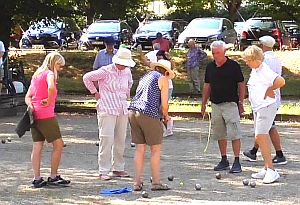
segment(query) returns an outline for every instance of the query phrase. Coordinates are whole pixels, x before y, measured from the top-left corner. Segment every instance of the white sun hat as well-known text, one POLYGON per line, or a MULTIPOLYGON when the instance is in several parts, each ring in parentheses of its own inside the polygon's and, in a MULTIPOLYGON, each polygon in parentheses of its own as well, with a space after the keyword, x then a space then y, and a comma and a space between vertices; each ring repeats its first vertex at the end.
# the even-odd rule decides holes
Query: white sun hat
POLYGON ((173 71, 171 67, 171 62, 167 60, 161 59, 159 60, 158 61, 158 62, 151 63, 150 66, 153 69, 158 66, 159 67, 161 67, 164 68, 167 72, 168 70, 169 76, 167 76, 168 78, 173 79, 175 77, 175 73, 173 71))
POLYGON ((119 48, 116 54, 113 56, 112 61, 113 63, 129 67, 134 67, 136 63, 132 60, 132 58, 131 51, 129 49, 123 48, 119 48))

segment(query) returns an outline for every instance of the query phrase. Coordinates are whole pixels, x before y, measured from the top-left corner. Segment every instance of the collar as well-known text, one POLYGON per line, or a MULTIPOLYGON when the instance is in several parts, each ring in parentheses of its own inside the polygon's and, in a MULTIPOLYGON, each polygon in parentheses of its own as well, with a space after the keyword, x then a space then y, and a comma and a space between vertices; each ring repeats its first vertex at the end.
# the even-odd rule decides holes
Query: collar
POLYGON ((214 59, 214 63, 217 68, 219 68, 223 66, 228 62, 229 58, 226 56, 225 55, 226 60, 223 64, 219 66, 217 65, 215 60, 214 59))
MULTIPOLYGON (((118 49, 114 49, 113 51, 113 55, 116 54, 117 50, 118 49)), ((104 52, 105 54, 109 54, 108 53, 105 47, 104 52)))

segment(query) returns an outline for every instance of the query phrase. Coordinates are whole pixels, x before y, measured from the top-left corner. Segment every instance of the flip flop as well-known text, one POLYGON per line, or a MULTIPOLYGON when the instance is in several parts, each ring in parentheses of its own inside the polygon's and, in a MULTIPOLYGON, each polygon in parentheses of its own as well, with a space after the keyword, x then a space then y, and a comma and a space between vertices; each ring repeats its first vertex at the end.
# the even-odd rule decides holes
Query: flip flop
POLYGON ((117 189, 108 189, 100 191, 100 194, 103 195, 107 196, 116 195, 120 194, 129 193, 133 191, 131 188, 127 187, 123 188, 117 189))

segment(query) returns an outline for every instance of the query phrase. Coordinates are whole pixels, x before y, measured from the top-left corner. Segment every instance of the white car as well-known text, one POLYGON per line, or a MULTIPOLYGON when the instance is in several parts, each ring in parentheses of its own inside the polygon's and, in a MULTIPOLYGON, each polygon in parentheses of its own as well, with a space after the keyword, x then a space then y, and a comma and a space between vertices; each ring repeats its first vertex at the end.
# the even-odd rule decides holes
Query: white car
POLYGON ((197 18, 192 20, 188 25, 184 31, 179 35, 178 39, 178 43, 180 47, 186 47, 187 43, 189 39, 194 39, 196 43, 201 45, 204 48, 209 47, 212 42, 216 40, 222 40, 226 43, 229 44, 229 43, 233 44, 237 44, 237 34, 235 30, 231 21, 225 18, 220 18, 211 17, 207 18, 197 18))

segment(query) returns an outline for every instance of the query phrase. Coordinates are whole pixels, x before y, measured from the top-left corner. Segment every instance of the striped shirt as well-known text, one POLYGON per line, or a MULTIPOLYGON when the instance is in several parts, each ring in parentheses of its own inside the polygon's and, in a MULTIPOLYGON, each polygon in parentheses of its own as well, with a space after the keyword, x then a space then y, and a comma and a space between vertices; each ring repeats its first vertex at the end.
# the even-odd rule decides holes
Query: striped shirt
POLYGON ((106 66, 107 65, 112 64, 112 57, 116 54, 117 50, 118 49, 114 49, 113 52, 113 54, 111 55, 108 53, 106 49, 101 49, 103 50, 100 50, 95 59, 93 66, 93 70, 96 70, 102 67, 102 66, 106 66))
POLYGON ((83 81, 87 89, 93 94, 97 92, 94 82, 98 82, 100 98, 97 103, 97 111, 104 112, 111 115, 126 115, 128 112, 128 107, 127 100, 130 95, 130 90, 133 83, 131 71, 127 66, 124 70, 118 70, 114 63, 109 65, 104 66, 100 69, 86 73, 83 77, 83 81))

